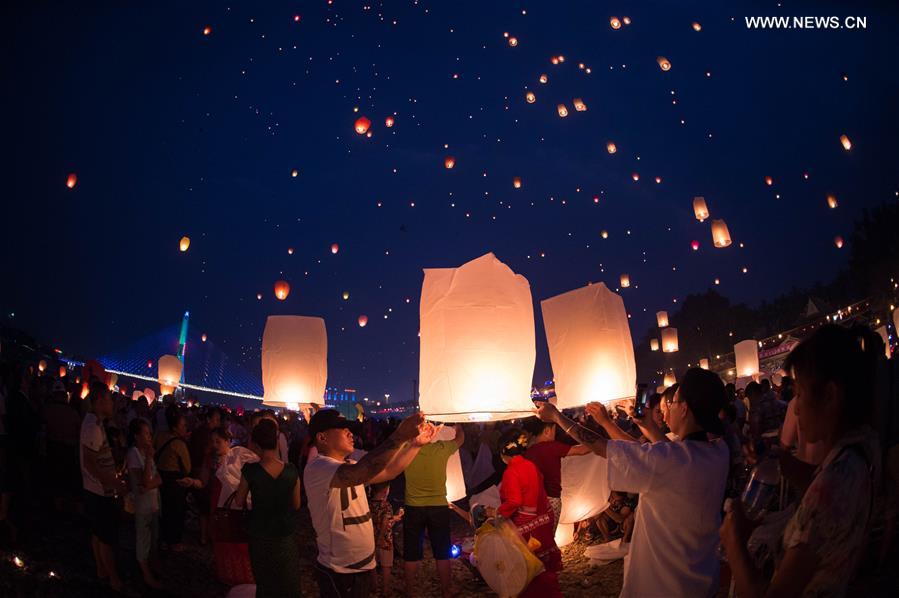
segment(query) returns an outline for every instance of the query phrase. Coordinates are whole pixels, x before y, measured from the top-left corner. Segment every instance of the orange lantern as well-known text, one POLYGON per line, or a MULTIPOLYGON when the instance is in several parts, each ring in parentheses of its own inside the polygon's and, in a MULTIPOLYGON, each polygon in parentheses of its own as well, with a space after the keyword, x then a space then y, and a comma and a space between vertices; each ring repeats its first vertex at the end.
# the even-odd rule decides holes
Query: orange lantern
POLYGON ((344 300, 348 300, 350 295, 348 291, 344 291, 342 294, 343 301, 344 300))
POLYGON ((640 177, 639 173, 635 172, 633 172, 631 176, 633 181, 637 182, 638 180, 639 182, 640 177))
POLYGON ((395 123, 395 120, 393 116, 387 116, 385 120, 385 125, 388 129, 389 128, 393 127, 395 123))
POLYGON ((650 340, 650 347, 651 351, 655 352, 659 350, 659 343, 658 339, 654 338, 653 338, 651 339, 650 340))
POLYGON ((330 247, 330 250, 332 254, 337 254, 339 251, 339 246, 337 243, 333 243, 330 247))
POLYGON ((43 372, 47 369, 47 364, 46 360, 42 359, 41 359, 38 364, 38 368, 39 372, 43 372))
POLYGON ((288 253, 288 255, 293 255, 294 251, 295 250, 291 247, 289 247, 287 251, 288 253))
POLYGON ((826 197, 828 207, 832 209, 837 208, 838 204, 837 198, 833 195, 827 195, 827 199, 826 197))
POLYGON ((536 101, 536 97, 534 93, 529 91, 526 94, 526 102, 529 103, 533 103, 536 101))
POLYGON ((612 16, 614 17, 610 17, 610 25, 613 30, 617 30, 621 28, 622 24, 619 18, 612 16))
POLYGON ((695 216, 698 221, 702 222, 709 217, 709 211, 705 200, 703 196, 698 196, 693 198, 693 207, 695 216))
POLYGON ((584 102, 583 102, 581 98, 576 98, 572 101, 576 111, 582 112, 587 110, 587 108, 584 102))
POLYGON ((622 19, 623 24, 627 26, 631 25, 631 21, 630 17, 626 16, 625 15, 622 19))
POLYGON ((568 112, 567 107, 563 104, 557 104, 557 109, 559 116, 563 118, 568 116, 568 112))
POLYGON ((734 347, 735 362, 737 377, 749 377, 758 374, 760 370, 759 362, 758 341, 752 339, 748 339, 737 343, 734 347))
POLYGON ((701 358, 699 361, 699 365, 701 369, 708 370, 709 368, 709 360, 706 358, 701 358))
POLYGON ((711 227, 713 243, 716 248, 723 248, 728 246, 732 243, 728 228, 724 220, 713 220, 711 227))
POLYGON ((672 65, 668 59, 663 56, 659 56, 657 59, 657 62, 662 71, 669 71, 672 65))
POLYGON ((293 169, 291 172, 291 176, 292 178, 296 178, 298 175, 298 171, 297 169, 293 169))
POLYGON ((455 165, 455 158, 451 156, 447 156, 444 161, 444 165, 446 169, 453 169, 455 165))
POLYGON ((840 141, 845 151, 850 151, 852 147, 852 143, 851 142, 847 135, 844 134, 840 136, 840 141))
POLYGON ((189 249, 190 241, 189 237, 185 236, 180 239, 179 246, 179 248, 181 252, 185 252, 189 249))
POLYGON ((677 328, 667 327, 661 330, 662 346, 663 353, 673 353, 679 351, 677 328))
POLYGON ((842 236, 838 235, 834 237, 834 242, 835 246, 839 249, 843 247, 844 243, 842 236))
POLYGON ((204 36, 206 36, 210 35, 212 30, 210 26, 205 26, 202 32, 204 36))
POLYGON ((702 28, 700 23, 695 21, 692 24, 692 26, 693 30, 697 32, 701 31, 702 28))
POLYGON ((368 132, 371 125, 371 121, 365 116, 360 116, 355 122, 354 127, 356 132, 361 135, 365 134, 368 132))
POLYGON ((67 373, 67 369, 66 366, 62 365, 58 367, 58 378, 62 378, 66 377, 67 373))
POLYGON ((539 77, 539 82, 542 84, 546 84, 548 81, 548 76, 545 74, 541 74, 539 77))
POLYGON ((617 152, 617 147, 615 143, 611 141, 607 143, 606 147, 607 151, 609 154, 613 154, 617 152))
POLYGON ((603 239, 607 239, 609 235, 608 231, 604 230, 602 230, 600 234, 600 235, 603 239))
POLYGON ((508 39, 508 43, 510 47, 515 47, 518 45, 518 41, 516 37, 513 36, 508 39))
POLYGON ((368 321, 368 317, 365 315, 360 315, 357 320, 359 327, 364 327, 367 325, 368 321))
POLYGON ((70 190, 76 186, 77 182, 77 177, 76 173, 71 173, 67 176, 66 185, 70 190))
POLYGON ((670 370, 664 375, 663 384, 665 387, 669 387, 673 386, 676 382, 676 374, 670 370))
POLYGON ((620 276, 620 285, 622 288, 626 288, 630 287, 630 282, 629 275, 627 274, 623 274, 621 275, 620 276))
POLYGON ((207 336, 204 332, 201 336, 201 341, 205 343, 207 340, 207 336))
POLYGON ((517 176, 513 178, 513 186, 516 190, 517 189, 521 188, 522 182, 521 183, 521 178, 517 176))
POLYGON ((183 371, 183 364, 175 355, 163 355, 157 360, 158 378, 161 394, 166 395, 171 394, 179 385, 183 371))
POLYGON ((289 283, 283 280, 278 280, 274 286, 274 291, 276 298, 282 301, 286 299, 290 291, 290 287, 289 283))
POLYGON ((659 311, 656 315, 657 319, 657 323, 659 328, 664 328, 669 326, 669 320, 668 316, 667 311, 659 311))

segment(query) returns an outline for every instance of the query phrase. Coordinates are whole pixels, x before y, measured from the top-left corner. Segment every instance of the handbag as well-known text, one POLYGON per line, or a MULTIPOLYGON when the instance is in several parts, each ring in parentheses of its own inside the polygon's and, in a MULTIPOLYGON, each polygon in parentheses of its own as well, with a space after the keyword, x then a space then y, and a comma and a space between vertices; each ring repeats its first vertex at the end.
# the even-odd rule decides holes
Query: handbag
POLYGON ((211 538, 213 542, 230 543, 248 543, 248 534, 246 530, 246 521, 250 511, 243 509, 232 509, 231 505, 236 495, 236 490, 227 498, 222 507, 216 509, 212 515, 210 529, 211 538))

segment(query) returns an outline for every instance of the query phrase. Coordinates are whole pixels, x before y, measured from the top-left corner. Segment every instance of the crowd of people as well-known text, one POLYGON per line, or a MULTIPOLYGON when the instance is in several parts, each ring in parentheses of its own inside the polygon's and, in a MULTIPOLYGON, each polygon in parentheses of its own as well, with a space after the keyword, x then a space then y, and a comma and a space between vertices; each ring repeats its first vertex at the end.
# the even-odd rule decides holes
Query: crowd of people
POLYGON ((118 392, 95 373, 83 381, 75 369, 57 377, 32 362, 3 360, 0 377, 0 542, 16 542, 18 505, 38 495, 65 511, 77 503, 87 523, 97 578, 114 591, 128 591, 121 574, 120 525, 134 525, 134 552, 144 586, 153 590, 167 584, 158 554, 185 550, 185 521, 196 517, 198 532, 190 541, 215 546, 216 573, 231 584, 241 578, 225 558, 243 558, 249 567, 243 576, 259 597, 301 596, 297 514, 308 511, 315 537, 314 576, 322 597, 416 595, 426 539, 444 598, 456 595, 451 564, 457 553, 451 530, 463 522, 474 530, 486 519, 510 520, 543 566, 520 596, 559 597, 563 556, 555 541, 563 500, 562 459, 603 458, 608 472, 608 509, 576 525, 576 540, 591 544, 621 538, 628 549, 621 596, 714 596, 720 591, 723 567, 739 596, 844 595, 868 550, 876 550, 875 563, 889 555, 899 501, 895 420, 897 384, 895 360, 885 361, 879 335, 828 324, 794 348, 778 375, 738 385, 724 383, 715 373, 697 368, 686 371, 679 383, 650 396, 643 414, 630 402, 559 411, 551 400, 535 402, 535 417, 521 421, 455 425, 449 434, 419 412, 405 419, 350 421, 332 409, 320 409, 309 420, 293 411, 227 409, 167 395, 160 399, 118 392), (477 512, 467 500, 447 501, 447 463, 458 451, 468 497, 498 485, 499 503, 477 512), (761 511, 744 512, 745 494, 755 492, 753 470, 774 462, 782 480, 761 511), (393 586, 394 554, 401 556, 404 587, 393 586), (767 530, 768 550, 758 550, 755 531, 767 530), (877 547, 870 546, 874 527, 880 530, 877 547))

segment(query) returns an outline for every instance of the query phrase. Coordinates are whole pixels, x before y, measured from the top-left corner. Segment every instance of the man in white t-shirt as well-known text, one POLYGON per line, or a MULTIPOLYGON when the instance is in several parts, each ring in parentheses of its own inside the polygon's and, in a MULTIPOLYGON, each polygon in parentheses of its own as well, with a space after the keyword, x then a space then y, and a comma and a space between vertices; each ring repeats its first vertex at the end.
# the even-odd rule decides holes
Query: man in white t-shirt
POLYGON ((609 487, 640 495, 635 524, 621 596, 656 597, 687 596, 695 597, 714 596, 718 589, 719 561, 717 551, 721 509, 729 466, 729 452, 726 444, 721 440, 709 441, 707 433, 719 434, 722 427, 717 415, 725 401, 724 385, 714 373, 695 367, 687 372, 675 394, 668 401, 666 422, 678 439, 672 442, 639 443, 625 440, 606 440, 562 415, 551 405, 538 405, 538 415, 542 420, 559 424, 571 436, 608 460, 609 487))
POLYGON ((391 480, 404 470, 423 446, 429 443, 436 429, 426 422, 423 414, 417 413, 404 420, 386 441, 356 462, 348 458, 354 449, 350 423, 336 410, 319 410, 312 418, 309 429, 318 455, 310 460, 305 469, 303 479, 319 552, 314 568, 322 598, 355 598, 369 595, 370 571, 376 567, 374 536, 370 510, 365 492, 365 485, 391 480))

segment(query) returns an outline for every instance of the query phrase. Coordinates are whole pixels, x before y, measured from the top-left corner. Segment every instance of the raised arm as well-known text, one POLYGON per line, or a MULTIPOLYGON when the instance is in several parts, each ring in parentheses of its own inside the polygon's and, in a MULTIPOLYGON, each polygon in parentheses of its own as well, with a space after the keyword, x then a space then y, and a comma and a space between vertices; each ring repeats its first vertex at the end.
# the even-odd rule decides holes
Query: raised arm
POLYGON ((586 446, 596 454, 606 458, 607 439, 606 439, 587 429, 582 427, 576 422, 561 414, 555 406, 548 402, 544 402, 537 405, 536 414, 542 421, 549 423, 556 423, 570 436, 580 443, 586 446))
POLYGON ((617 440, 630 441, 637 441, 632 436, 625 432, 611 419, 606 408, 603 404, 596 402, 591 402, 586 405, 585 412, 590 416, 609 434, 610 438, 617 440))
MULTIPOLYGON (((334 488, 342 488, 372 483, 381 472, 397 457, 397 453, 408 447, 412 440, 419 436, 425 423, 424 414, 416 413, 403 421, 392 435, 380 445, 365 455, 356 464, 345 464, 340 466, 332 478, 330 486, 334 488)), ((414 455, 404 455, 404 460, 408 457, 407 465, 419 450, 420 446, 414 448, 414 455)))

